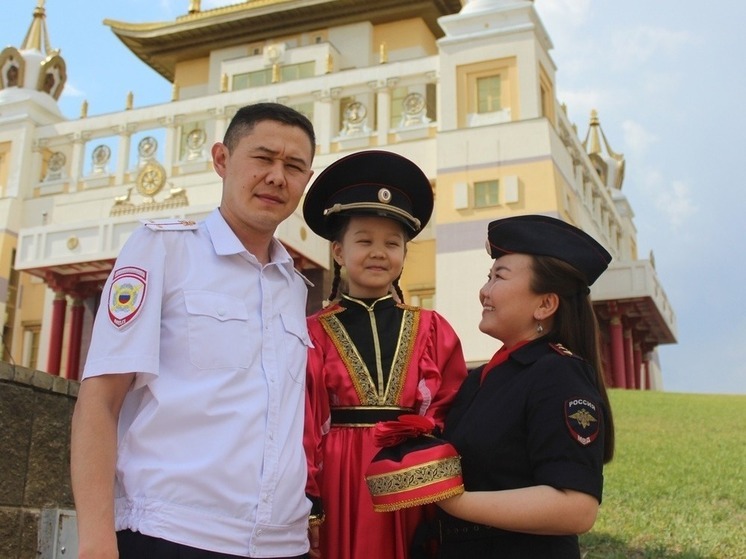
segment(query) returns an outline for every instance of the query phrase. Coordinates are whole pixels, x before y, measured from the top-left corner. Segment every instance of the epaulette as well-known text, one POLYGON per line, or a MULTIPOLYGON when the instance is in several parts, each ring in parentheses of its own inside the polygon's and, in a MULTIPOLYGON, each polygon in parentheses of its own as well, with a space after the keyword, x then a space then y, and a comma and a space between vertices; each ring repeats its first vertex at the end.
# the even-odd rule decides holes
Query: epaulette
POLYGON ((155 231, 177 231, 194 230, 198 229, 198 225, 196 221, 183 219, 182 220, 171 218, 167 218, 165 219, 144 219, 140 221, 148 228, 155 231))
POLYGON ((569 349, 565 348, 562 344, 558 343, 550 343, 549 346, 555 351, 561 355, 568 356, 574 356, 574 355, 569 349))
POLYGON ((314 285, 306 276, 296 269, 294 268, 295 273, 299 276, 301 277, 308 287, 315 287, 315 283, 314 285))

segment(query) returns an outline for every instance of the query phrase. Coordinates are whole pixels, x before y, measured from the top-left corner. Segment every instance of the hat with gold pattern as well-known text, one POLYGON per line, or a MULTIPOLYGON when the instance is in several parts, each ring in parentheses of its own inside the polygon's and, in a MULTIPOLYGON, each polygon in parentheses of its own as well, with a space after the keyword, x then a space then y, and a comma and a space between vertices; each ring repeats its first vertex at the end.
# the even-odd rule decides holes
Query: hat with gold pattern
POLYGON ((451 444, 428 433, 433 430, 434 424, 431 419, 416 415, 401 415, 398 421, 379 422, 374 429, 376 444, 383 447, 376 455, 367 469, 365 476, 375 510, 379 512, 387 512, 436 502, 463 493, 464 489, 459 455, 451 444))

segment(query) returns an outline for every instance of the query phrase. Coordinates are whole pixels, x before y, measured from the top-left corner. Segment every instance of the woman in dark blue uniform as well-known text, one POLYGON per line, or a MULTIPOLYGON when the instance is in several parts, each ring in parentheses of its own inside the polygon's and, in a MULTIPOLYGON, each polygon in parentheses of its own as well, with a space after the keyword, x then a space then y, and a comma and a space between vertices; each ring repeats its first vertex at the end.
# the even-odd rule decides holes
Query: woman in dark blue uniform
POLYGON ((612 260, 608 252, 586 233, 559 220, 544 216, 521 216, 494 221, 489 225, 487 248, 494 262, 479 295, 483 308, 479 329, 504 343, 487 365, 471 371, 455 400, 445 424, 444 435, 461 454, 465 494, 440 502, 440 559, 469 557, 511 559, 580 559, 577 535, 590 529, 595 521, 602 495, 603 467, 614 455, 614 432, 611 411, 603 380, 598 347, 598 329, 588 290, 612 260))

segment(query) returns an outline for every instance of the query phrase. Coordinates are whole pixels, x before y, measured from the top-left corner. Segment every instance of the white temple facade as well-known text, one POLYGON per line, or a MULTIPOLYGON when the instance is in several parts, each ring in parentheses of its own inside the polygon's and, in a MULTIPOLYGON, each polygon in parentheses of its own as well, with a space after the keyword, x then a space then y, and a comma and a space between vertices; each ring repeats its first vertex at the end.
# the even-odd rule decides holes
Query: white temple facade
MULTIPOLYGON (((601 326, 607 381, 616 388, 663 389, 656 357, 657 345, 676 342, 676 319, 651 259, 638 258, 633 210, 623 192, 625 159, 611 148, 594 111, 582 140, 555 95, 555 65, 550 55, 552 44, 531 0, 427 0, 399 3, 391 0, 249 1, 205 11, 197 1, 184 2, 185 14, 167 23, 104 22, 134 54, 173 84, 173 97, 156 106, 138 107, 134 93, 120 113, 89 115, 84 102, 79 119, 65 119, 56 105, 68 75, 64 59, 50 45, 44 3, 40 0, 23 43, 0 51, 0 302, 5 359, 69 378, 79 378, 102 286, 124 241, 142 219, 169 217, 201 219, 219 204, 221 184, 210 162, 210 145, 220 139, 237 108, 257 101, 275 101, 297 108, 313 121, 317 135, 316 174, 337 158, 353 151, 375 148, 397 152, 417 162, 431 180, 436 200, 434 216, 426 230, 411 245, 401 284, 408 302, 438 310, 456 327, 470 365, 488 360, 496 349, 494 340, 477 331, 481 308, 476 297, 491 262, 484 249, 488 222, 501 217, 530 213, 552 215, 585 229, 615 257, 609 271, 593 286, 592 295, 601 326)), ((294 256, 297 267, 317 284, 309 296, 309 312, 316 309, 329 290, 329 246, 306 227, 299 211, 279 228, 277 235, 294 256)))

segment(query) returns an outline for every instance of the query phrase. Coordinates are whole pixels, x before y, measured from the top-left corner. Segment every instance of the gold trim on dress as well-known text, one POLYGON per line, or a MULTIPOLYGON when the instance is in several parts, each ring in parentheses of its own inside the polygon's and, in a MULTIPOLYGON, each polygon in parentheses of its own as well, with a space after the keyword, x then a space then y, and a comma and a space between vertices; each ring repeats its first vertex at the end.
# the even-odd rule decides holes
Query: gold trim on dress
MULTIPOLYGON (((404 311, 395 353, 386 387, 380 387, 377 391, 370 372, 344 326, 336 315, 345 309, 339 308, 319 316, 319 321, 336 348, 349 374, 359 400, 362 405, 371 405, 375 406, 394 405, 398 403, 402 393, 409 363, 414 350, 420 313, 419 309, 406 306, 400 306, 404 311)), ((380 361, 379 347, 376 343, 377 361, 380 361)), ((378 338, 377 331, 373 330, 374 339, 378 338)))

